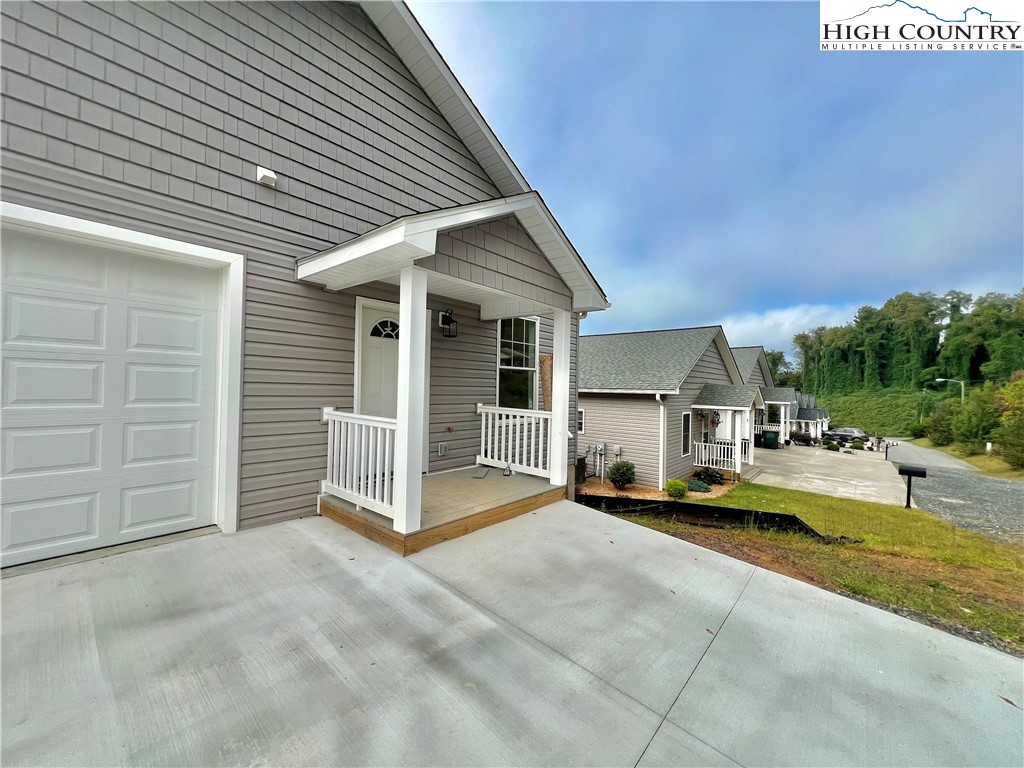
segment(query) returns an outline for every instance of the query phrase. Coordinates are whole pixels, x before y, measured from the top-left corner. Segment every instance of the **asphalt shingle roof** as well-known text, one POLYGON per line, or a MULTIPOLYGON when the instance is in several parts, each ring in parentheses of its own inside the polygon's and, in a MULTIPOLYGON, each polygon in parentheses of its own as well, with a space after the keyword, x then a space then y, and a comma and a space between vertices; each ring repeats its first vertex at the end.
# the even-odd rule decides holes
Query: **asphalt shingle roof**
POLYGON ((675 391, 722 328, 718 326, 697 328, 585 336, 579 337, 578 388, 584 390, 612 390, 675 391))
POLYGON ((762 386, 760 389, 765 402, 786 403, 795 403, 797 399, 796 390, 790 387, 766 387, 762 386))
POLYGON ((758 393, 759 387, 755 385, 738 385, 704 384, 693 403, 692 408, 716 408, 720 407, 749 408, 753 405, 758 393))
POLYGON ((732 351, 743 382, 748 383, 754 371, 758 364, 758 358, 764 347, 756 346, 748 347, 732 347, 732 351))

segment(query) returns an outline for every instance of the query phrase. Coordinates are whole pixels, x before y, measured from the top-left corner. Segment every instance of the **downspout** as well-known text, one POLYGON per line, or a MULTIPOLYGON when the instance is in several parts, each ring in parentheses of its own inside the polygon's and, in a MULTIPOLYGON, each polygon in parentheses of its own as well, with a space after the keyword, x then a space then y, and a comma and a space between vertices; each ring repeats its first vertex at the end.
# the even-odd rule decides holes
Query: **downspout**
POLYGON ((665 486, 666 460, 665 462, 666 420, 666 403, 663 401, 660 393, 655 393, 656 400, 659 404, 659 490, 663 490, 665 486))

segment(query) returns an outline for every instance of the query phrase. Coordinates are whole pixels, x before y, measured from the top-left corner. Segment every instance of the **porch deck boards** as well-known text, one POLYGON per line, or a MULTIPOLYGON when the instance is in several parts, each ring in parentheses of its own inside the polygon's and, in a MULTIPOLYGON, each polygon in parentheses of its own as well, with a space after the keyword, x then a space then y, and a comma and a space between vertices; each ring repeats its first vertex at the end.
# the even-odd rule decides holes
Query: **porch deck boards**
POLYGON ((423 477, 421 529, 406 536, 393 530, 391 519, 365 509, 359 509, 349 502, 330 495, 322 496, 319 503, 320 514, 342 524, 360 534, 404 556, 417 552, 439 543, 465 535, 479 529, 535 510, 565 498, 566 488, 552 486, 546 479, 519 474, 504 478, 500 469, 491 468, 484 479, 476 479, 472 476, 480 467, 472 468, 423 477))

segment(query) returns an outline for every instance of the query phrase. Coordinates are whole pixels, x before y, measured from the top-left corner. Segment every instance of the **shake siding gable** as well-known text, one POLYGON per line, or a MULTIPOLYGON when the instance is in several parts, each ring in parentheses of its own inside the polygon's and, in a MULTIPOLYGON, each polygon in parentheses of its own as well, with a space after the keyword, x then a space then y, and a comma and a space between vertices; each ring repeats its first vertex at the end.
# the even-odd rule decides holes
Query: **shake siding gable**
MULTIPOLYGON (((706 383, 735 384, 730 377, 724 360, 717 344, 713 340, 693 368, 680 388, 680 394, 666 396, 666 479, 689 477, 693 470, 693 451, 687 456, 681 456, 682 448, 682 413, 688 412, 702 386, 706 383)), ((691 432, 696 433, 696 427, 692 428, 691 432)))
MULTIPOLYGON (((241 472, 241 524, 245 526, 312 513, 325 466, 325 429, 319 422, 321 405, 352 406, 354 293, 335 295, 294 280, 295 258, 341 243, 404 215, 496 198, 499 191, 360 9, 343 3, 1 3, 3 47, 3 200, 246 255, 241 472), (257 164, 277 172, 278 189, 263 188, 254 181, 257 164)), ((463 411, 445 413, 445 368, 457 353, 490 361, 482 381, 467 386, 467 394, 484 394, 494 363, 493 331, 474 325, 467 305, 456 344, 432 346, 432 384, 440 399, 430 429, 432 449, 447 425, 454 425, 455 461, 469 445, 469 416, 463 411)))
MULTIPOLYGON (((617 460, 631 461, 636 465, 636 483, 657 488, 659 479, 658 466, 658 446, 660 423, 659 406, 653 395, 635 396, 625 396, 590 394, 580 394, 579 407, 586 411, 586 434, 579 439, 578 452, 582 455, 587 447, 603 442, 608 446, 607 466, 617 460), (609 452, 612 445, 621 445, 622 451, 621 457, 616 457, 609 452)), ((592 458, 588 466, 593 467, 592 458)))

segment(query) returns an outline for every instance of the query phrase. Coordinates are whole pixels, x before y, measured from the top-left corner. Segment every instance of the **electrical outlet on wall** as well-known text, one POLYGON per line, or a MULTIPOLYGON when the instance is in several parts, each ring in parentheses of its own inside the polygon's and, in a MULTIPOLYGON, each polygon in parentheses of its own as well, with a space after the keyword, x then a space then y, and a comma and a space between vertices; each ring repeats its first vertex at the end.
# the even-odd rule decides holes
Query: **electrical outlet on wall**
POLYGON ((438 442, 438 455, 443 456, 447 454, 449 447, 447 442, 438 442))

